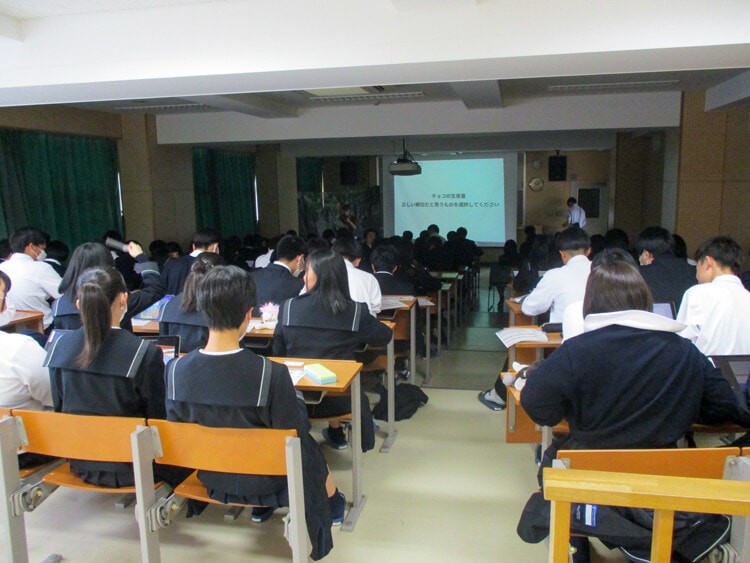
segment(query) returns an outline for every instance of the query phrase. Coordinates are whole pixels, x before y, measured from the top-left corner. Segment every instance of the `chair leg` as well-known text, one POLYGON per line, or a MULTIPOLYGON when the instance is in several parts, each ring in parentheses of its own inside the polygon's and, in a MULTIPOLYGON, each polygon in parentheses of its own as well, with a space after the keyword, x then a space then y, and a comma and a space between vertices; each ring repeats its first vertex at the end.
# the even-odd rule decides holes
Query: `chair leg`
POLYGON ((9 416, 0 421, 0 487, 3 498, 2 507, 0 511, 0 522, 2 529, 7 560, 14 563, 28 563, 28 555, 24 516, 22 512, 15 516, 11 496, 20 488, 20 482, 18 469, 17 450, 21 445, 15 420, 9 416))

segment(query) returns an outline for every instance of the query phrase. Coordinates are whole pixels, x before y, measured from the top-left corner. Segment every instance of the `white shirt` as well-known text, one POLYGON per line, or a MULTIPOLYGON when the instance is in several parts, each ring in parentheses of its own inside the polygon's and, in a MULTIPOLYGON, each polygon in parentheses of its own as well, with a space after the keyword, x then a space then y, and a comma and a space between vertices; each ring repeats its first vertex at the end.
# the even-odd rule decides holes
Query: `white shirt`
POLYGON ((43 365, 45 350, 31 338, 25 335, 0 332, 0 348, 2 352, 0 356, 0 406, 7 408, 14 408, 36 410, 41 410, 45 407, 52 407, 52 401, 49 372, 43 365))
POLYGON ((270 264, 270 258, 272 253, 274 249, 269 249, 269 251, 265 254, 258 256, 255 261, 255 268, 264 268, 270 264))
POLYGON ((4 271, 11 279, 11 289, 8 293, 8 304, 18 310, 29 310, 40 311, 45 315, 43 320, 45 329, 52 324, 53 319, 48 299, 57 299, 61 295, 58 290, 61 278, 49 264, 37 261, 23 253, 14 253, 11 257, 0 265, 0 270, 4 271))
POLYGON ((583 300, 586 285, 591 266, 591 263, 585 255, 575 255, 564 266, 548 270, 540 280, 534 289, 522 302, 522 312, 527 315, 534 316, 550 310, 550 322, 556 323, 563 322, 564 311, 571 303, 583 300))
POLYGON ((712 282, 694 285, 684 293, 676 320, 688 326, 680 334, 694 342, 698 349, 706 355, 731 355, 750 354, 750 293, 743 286, 739 278, 733 275, 719 275, 712 282))
POLYGON ((577 223, 580 228, 583 228, 586 224, 586 218, 585 211, 577 204, 572 204, 569 209, 568 216, 568 223, 572 225, 577 223))
POLYGON ((348 260, 344 259, 347 271, 350 294, 352 300, 365 303, 368 307, 371 315, 376 316, 381 310, 382 294, 377 280, 373 275, 358 269, 348 260))
POLYGON ((562 331, 563 341, 567 340, 584 332, 583 305, 583 301, 575 301, 565 308, 562 324, 562 331))

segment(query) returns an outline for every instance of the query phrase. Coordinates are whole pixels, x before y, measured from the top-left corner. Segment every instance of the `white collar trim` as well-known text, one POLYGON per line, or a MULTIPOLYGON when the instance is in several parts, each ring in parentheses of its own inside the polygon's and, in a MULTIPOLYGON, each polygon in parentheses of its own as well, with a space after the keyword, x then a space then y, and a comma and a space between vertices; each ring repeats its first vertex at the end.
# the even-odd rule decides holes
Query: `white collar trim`
POLYGON ((657 314, 640 310, 626 310, 626 311, 592 314, 587 315, 584 320, 584 332, 588 332, 613 325, 617 325, 646 330, 652 330, 677 333, 685 329, 686 325, 657 314))

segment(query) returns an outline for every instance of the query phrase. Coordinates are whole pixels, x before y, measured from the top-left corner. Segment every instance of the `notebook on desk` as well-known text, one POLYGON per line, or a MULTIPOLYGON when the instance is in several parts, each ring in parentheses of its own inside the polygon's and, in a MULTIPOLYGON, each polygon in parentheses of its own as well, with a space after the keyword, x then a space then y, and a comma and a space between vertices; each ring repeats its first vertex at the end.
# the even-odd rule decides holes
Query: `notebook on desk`
POLYGON ((716 367, 720 369, 723 376, 730 384, 734 389, 743 390, 747 388, 748 377, 750 376, 750 355, 714 355, 709 357, 716 367))

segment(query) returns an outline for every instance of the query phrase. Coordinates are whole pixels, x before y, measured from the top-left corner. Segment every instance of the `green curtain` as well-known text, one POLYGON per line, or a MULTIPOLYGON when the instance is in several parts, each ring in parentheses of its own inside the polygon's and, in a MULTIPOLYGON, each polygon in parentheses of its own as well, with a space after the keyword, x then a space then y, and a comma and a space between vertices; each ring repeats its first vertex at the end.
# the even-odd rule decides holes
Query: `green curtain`
POLYGON ((323 173, 323 159, 315 157, 301 157, 296 159, 297 185, 298 192, 315 192, 320 193, 323 173))
POLYGON ((193 148, 193 170, 196 211, 196 222, 198 229, 209 228, 218 229, 225 238, 234 235, 242 237, 247 234, 256 234, 256 216, 254 190, 255 170, 255 158, 253 153, 201 148, 193 148))
POLYGON ((114 141, 105 138, 62 135, 39 132, 0 129, 0 210, 6 235, 25 225, 35 226, 49 233, 52 238, 62 240, 72 248, 83 242, 100 239, 107 230, 123 230, 118 191, 118 175, 116 145, 114 141))

